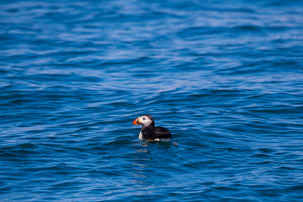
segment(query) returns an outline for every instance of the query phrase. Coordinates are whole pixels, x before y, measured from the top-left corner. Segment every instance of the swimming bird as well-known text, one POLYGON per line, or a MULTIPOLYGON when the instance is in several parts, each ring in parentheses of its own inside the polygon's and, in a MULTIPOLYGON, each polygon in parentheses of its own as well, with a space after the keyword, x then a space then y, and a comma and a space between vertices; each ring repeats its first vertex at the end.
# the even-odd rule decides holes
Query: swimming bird
POLYGON ((163 127, 155 127, 155 123, 154 120, 151 115, 144 115, 139 117, 132 122, 132 124, 137 125, 142 125, 142 127, 141 131, 139 135, 139 139, 144 140, 142 139, 153 140, 161 140, 171 138, 171 134, 169 130, 163 127))

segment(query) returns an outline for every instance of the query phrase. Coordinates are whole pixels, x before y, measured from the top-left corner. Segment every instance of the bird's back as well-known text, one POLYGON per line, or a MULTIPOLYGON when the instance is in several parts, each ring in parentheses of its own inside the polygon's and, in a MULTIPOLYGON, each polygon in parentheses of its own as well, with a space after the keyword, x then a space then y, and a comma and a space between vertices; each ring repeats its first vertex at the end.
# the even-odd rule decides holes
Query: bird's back
POLYGON ((152 140, 156 139, 171 138, 171 134, 169 130, 163 127, 146 127, 142 132, 144 140, 145 139, 152 139, 152 140))

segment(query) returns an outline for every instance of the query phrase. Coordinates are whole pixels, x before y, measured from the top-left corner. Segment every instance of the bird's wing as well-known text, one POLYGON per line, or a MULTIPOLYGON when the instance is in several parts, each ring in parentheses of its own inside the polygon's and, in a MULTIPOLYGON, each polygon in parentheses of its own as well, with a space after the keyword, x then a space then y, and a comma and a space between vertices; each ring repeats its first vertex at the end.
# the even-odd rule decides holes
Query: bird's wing
POLYGON ((171 136, 170 131, 168 129, 161 127, 152 127, 154 128, 149 128, 143 131, 144 138, 146 139, 150 139, 165 138, 170 138, 171 136))

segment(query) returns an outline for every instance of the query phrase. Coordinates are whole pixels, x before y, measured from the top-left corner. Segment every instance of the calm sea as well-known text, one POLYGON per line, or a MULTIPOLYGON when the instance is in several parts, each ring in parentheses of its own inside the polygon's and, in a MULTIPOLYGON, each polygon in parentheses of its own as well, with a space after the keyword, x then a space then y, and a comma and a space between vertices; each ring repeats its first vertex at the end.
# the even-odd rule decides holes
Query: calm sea
POLYGON ((261 0, 202 1, 198 0, 151 0, 78 1, 66 0, 40 1, 2 0, 0 4, 0 201, 188 201, 303 201, 303 1, 261 0), (174 137, 172 142, 153 143, 137 140, 141 128, 131 125, 134 119, 143 114, 152 114, 157 125, 169 128, 174 137))

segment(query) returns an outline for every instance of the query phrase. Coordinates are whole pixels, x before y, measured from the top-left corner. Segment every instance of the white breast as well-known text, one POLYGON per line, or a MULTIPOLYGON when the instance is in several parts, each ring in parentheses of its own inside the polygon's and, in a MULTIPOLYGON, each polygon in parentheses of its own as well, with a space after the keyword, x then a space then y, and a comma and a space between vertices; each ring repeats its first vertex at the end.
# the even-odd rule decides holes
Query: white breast
POLYGON ((139 137, 140 140, 143 140, 143 136, 142 132, 140 132, 139 137))

